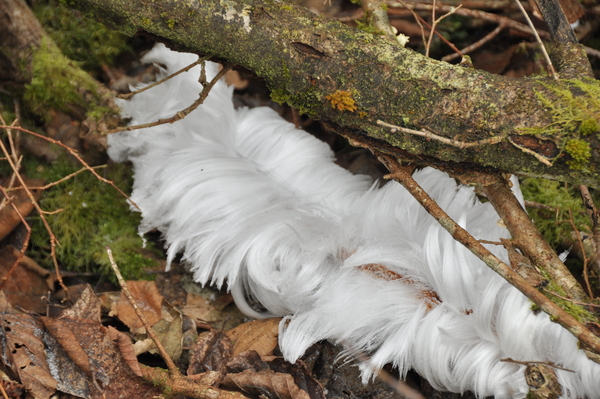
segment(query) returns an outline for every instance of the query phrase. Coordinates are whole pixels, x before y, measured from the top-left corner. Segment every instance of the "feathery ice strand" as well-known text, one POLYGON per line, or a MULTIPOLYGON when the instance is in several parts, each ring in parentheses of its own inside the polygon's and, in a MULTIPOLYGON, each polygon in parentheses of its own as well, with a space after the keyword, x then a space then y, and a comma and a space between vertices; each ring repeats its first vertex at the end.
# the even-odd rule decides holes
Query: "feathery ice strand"
MULTIPOLYGON (((231 88, 221 81, 216 84, 203 104, 181 121, 136 131, 119 133, 109 136, 109 155, 116 161, 132 160, 136 176, 132 198, 142 209, 141 233, 157 227, 167 241, 169 262, 180 251, 191 265, 195 281, 223 286, 226 281, 239 308, 250 317, 281 316, 279 344, 286 359, 294 363, 312 343, 326 339, 347 342, 355 350, 372 354, 370 363, 361 365, 365 382, 379 368, 391 362, 404 376, 411 367, 438 389, 456 392, 473 391, 480 397, 523 398, 529 393, 524 374, 525 365, 499 361, 507 357, 521 361, 550 362, 575 372, 556 369, 564 398, 600 398, 600 365, 590 361, 578 347, 576 339, 544 314, 533 314, 528 299, 486 266, 438 225, 397 182, 390 182, 382 188, 335 165, 328 145, 297 129, 268 108, 233 109, 231 88)), ((415 178, 446 212, 477 238, 496 242, 509 234, 497 224, 498 216, 490 205, 478 202, 472 191, 437 170, 426 169, 415 174, 415 178)), ((132 118, 131 125, 150 122, 173 115, 191 104, 203 87, 196 81, 201 69, 197 67, 129 100, 119 102, 124 115, 132 118)), ((143 60, 166 66, 162 77, 196 61, 197 55, 173 52, 160 43, 143 60)), ((490 250, 506 261, 505 250, 489 245, 490 250)), ((207 63, 207 78, 216 75, 217 65, 207 63)))

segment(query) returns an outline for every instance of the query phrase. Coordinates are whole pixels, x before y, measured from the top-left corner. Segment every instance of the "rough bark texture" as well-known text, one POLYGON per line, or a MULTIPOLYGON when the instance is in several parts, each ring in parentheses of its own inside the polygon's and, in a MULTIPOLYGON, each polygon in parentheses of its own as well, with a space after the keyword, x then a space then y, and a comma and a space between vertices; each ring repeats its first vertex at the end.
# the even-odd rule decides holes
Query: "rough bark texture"
POLYGON ((36 18, 31 18, 32 14, 29 8, 25 2, 21 0, 2 0, 0 3, 0 82, 11 81, 17 84, 23 84, 27 83, 31 80, 32 70, 32 60, 33 56, 32 47, 39 47, 42 35, 44 35, 43 29, 36 18))
MULTIPOLYGON (((594 94, 577 89, 569 82, 554 82, 549 79, 510 79, 429 59, 384 39, 311 14, 307 10, 285 3, 268 0, 169 0, 158 2, 111 0, 83 0, 75 5, 90 16, 111 24, 129 34, 144 31, 176 43, 180 49, 207 54, 236 63, 264 78, 277 101, 286 102, 311 116, 327 122, 348 135, 357 134, 371 136, 378 143, 389 143, 394 147, 434 162, 477 164, 525 175, 551 178, 599 187, 600 158, 594 156, 600 147, 600 142, 595 134, 585 137, 593 149, 592 158, 583 170, 572 170, 566 163, 570 156, 563 156, 564 137, 542 141, 538 136, 526 137, 525 143, 517 144, 535 151, 550 151, 550 157, 558 156, 553 166, 547 166, 506 140, 498 144, 463 150, 418 137, 391 132, 375 124, 379 120, 414 129, 425 129, 440 135, 464 141, 474 141, 498 135, 517 136, 526 128, 543 128, 556 120, 555 116, 539 99, 560 102, 555 89, 565 89, 578 98, 588 98, 594 94), (332 107, 327 97, 339 90, 348 91, 356 102, 357 111, 340 111, 332 107)), ((589 80, 588 84, 598 88, 597 82, 589 80)))

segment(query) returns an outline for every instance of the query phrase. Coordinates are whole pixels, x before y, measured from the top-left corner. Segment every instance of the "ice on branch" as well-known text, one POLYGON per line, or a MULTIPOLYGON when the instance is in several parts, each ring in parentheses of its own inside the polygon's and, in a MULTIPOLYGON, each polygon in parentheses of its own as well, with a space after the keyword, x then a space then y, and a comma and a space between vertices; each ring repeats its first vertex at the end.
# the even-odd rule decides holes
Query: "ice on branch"
MULTIPOLYGON (((589 360, 577 346, 577 339, 542 313, 534 314, 527 299, 454 240, 428 215, 401 186, 392 181, 382 188, 335 165, 328 145, 297 129, 269 108, 233 109, 231 88, 219 81, 202 106, 178 122, 109 136, 110 156, 117 161, 131 160, 136 170, 132 199, 142 208, 142 232, 157 228, 165 235, 170 261, 180 251, 191 265, 196 282, 229 286, 240 309, 252 317, 285 316, 280 326, 280 347, 287 360, 294 362, 312 344, 320 340, 345 341, 351 348, 370 354, 371 362, 362 366, 365 382, 375 369, 392 362, 404 375, 411 367, 438 389, 459 392, 473 390, 479 397, 524 398, 529 390, 524 375, 525 365, 500 361, 506 357, 521 361, 551 362, 574 372, 555 369, 565 398, 600 398, 600 365, 589 360)), ((416 179, 449 214, 478 239, 496 241, 509 235, 497 224, 498 216, 489 204, 478 202, 470 188, 459 186, 446 175, 430 168, 416 173, 416 179)), ((199 66, 120 104, 125 115, 131 116, 133 125, 170 117, 193 102, 201 91, 199 66)), ((167 67, 161 75, 172 73, 197 60, 195 55, 173 52, 159 44, 144 59, 167 67)), ((503 249, 490 245, 492 252, 507 260, 503 249)), ((209 64, 208 77, 215 74, 218 66, 209 64)))

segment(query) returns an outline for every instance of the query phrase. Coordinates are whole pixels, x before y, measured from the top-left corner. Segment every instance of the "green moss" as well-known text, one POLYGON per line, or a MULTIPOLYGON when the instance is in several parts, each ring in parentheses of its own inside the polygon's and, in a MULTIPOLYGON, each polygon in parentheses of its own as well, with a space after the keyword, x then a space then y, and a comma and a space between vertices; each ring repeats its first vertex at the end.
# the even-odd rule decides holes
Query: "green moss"
POLYGON ((584 168, 591 156, 591 150, 590 146, 586 141, 579 139, 568 140, 565 146, 565 151, 570 155, 572 159, 567 161, 569 167, 576 170, 580 170, 584 168))
MULTIPOLYGON (((70 112, 75 105, 84 109, 91 106, 83 103, 83 92, 89 92, 91 100, 96 96, 96 82, 85 72, 78 68, 77 64, 63 56, 53 43, 48 40, 43 39, 39 49, 33 54, 32 71, 32 80, 26 87, 24 98, 33 112, 47 118, 48 111, 52 109, 70 112)), ((94 108, 93 101, 90 101, 92 109, 94 108)), ((96 104, 100 99, 96 98, 96 104)))
POLYGON ((45 30, 67 58, 79 62, 84 69, 90 71, 97 71, 104 64, 112 64, 115 58, 120 54, 130 50, 127 36, 109 29, 99 22, 86 18, 78 12, 70 9, 55 0, 34 1, 33 11, 45 30))
MULTIPOLYGON (((559 297, 546 292, 545 295, 556 304, 572 316, 578 321, 583 324, 595 320, 595 317, 581 306, 576 304, 571 301, 565 300, 559 297)), ((563 297, 567 297, 567 296, 563 289, 546 274, 542 270, 541 274, 550 282, 545 288, 545 290, 555 293, 563 297)), ((557 322, 557 318, 550 316, 551 321, 557 322)))
POLYGON ((600 130, 600 127, 598 123, 595 119, 591 118, 582 122, 579 128, 579 133, 585 136, 593 134, 597 134, 600 130))
MULTIPOLYGON (((126 278, 139 278, 144 276, 143 269, 157 265, 155 261, 144 256, 141 249, 144 245, 143 239, 137 233, 140 217, 139 213, 131 212, 125 199, 113 187, 101 182, 87 171, 77 175, 66 181, 45 191, 40 201, 41 208, 48 211, 63 210, 55 214, 46 214, 46 219, 61 245, 56 247, 57 258, 61 267, 78 272, 94 272, 103 274, 114 280, 113 274, 104 247, 110 245, 116 261, 126 278)), ((60 159, 49 166, 34 159, 27 159, 24 164, 26 173, 31 177, 55 181, 79 169, 70 160, 60 159)), ((31 249, 29 254, 46 267, 51 267, 49 236, 40 219, 37 215, 32 222, 31 249)), ((112 180, 125 192, 131 189, 132 180, 130 168, 122 164, 111 164, 107 169, 98 171, 103 176, 112 180)))
POLYGON ((569 219, 569 210, 571 210, 575 225, 579 231, 591 232, 591 224, 584 207, 579 193, 571 186, 564 183, 542 179, 526 178, 521 183, 521 189, 526 200, 544 204, 554 208, 555 209, 536 209, 532 208, 528 209, 529 213, 537 227, 544 237, 555 249, 559 249, 562 243, 567 242, 572 242, 571 234, 573 230, 571 224, 567 222, 569 219))
POLYGON ((169 28, 169 29, 173 30, 175 26, 176 21, 173 19, 168 19, 166 22, 166 23, 169 28))
POLYGON ((600 87, 595 80, 565 80, 559 84, 551 83, 543 83, 551 95, 535 92, 539 102, 550 111, 552 119, 551 123, 543 127, 531 128, 521 130, 523 134, 541 135, 551 138, 571 157, 566 162, 572 169, 579 170, 585 169, 591 154, 589 143, 585 143, 582 137, 600 133, 600 87))

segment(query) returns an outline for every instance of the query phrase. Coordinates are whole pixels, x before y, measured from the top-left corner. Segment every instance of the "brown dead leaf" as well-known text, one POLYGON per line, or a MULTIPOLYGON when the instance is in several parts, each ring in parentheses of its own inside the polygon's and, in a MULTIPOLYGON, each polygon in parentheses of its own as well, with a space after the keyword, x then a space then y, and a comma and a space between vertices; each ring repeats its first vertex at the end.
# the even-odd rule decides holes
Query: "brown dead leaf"
MULTIPOLYGON (((148 281, 128 281, 127 284, 132 295, 136 302, 138 307, 142 312, 151 326, 158 322, 161 318, 162 297, 155 286, 154 282, 148 281)), ((120 299, 113 304, 110 315, 117 317, 132 330, 143 329, 143 325, 136 314, 133 308, 129 303, 125 295, 122 293, 120 299)))
POLYGON ((44 334, 42 325, 31 316, 24 314, 2 314, 0 318, 0 335, 4 335, 2 341, 6 343, 3 348, 2 359, 5 363, 5 367, 10 368, 33 397, 46 399, 53 395, 57 386, 57 382, 53 377, 48 366, 44 349, 44 344, 41 338, 44 334))
MULTIPOLYGON (((174 361, 178 361, 181 356, 183 348, 183 317, 181 313, 167 302, 162 300, 162 309, 161 314, 162 318, 152 326, 152 328, 159 340, 169 355, 174 361)), ((156 348, 152 342, 150 350, 151 353, 157 353, 156 348)), ((144 333, 141 336, 145 338, 147 335, 144 329, 144 333)))
POLYGON ((281 318, 272 318, 268 319, 256 320, 242 324, 226 332, 234 344, 233 351, 233 356, 236 356, 242 352, 250 350, 255 350, 261 356, 266 356, 271 355, 278 344, 278 329, 281 318))
POLYGON ((100 323, 101 319, 101 301, 95 294, 90 286, 86 285, 76 302, 72 307, 62 311, 60 317, 63 318, 73 318, 86 319, 100 323))
POLYGON ((210 371, 215 371, 219 373, 221 378, 225 375, 227 363, 231 360, 232 354, 232 347, 230 339, 224 332, 214 330, 201 334, 190 352, 191 354, 190 363, 187 371, 187 375, 194 375, 210 371))
POLYGON ((285 373, 292 376, 297 386, 304 391, 306 391, 312 399, 325 399, 325 394, 322 386, 309 372, 305 364, 300 360, 293 364, 290 363, 281 357, 276 357, 266 362, 269 366, 269 368, 277 373, 285 373))
POLYGON ((295 383, 293 378, 290 374, 277 373, 271 370, 265 370, 257 372, 252 370, 248 370, 235 374, 227 374, 222 382, 222 386, 232 389, 240 390, 245 393, 256 395, 264 395, 268 397, 276 397, 282 399, 310 399, 308 393, 299 388, 295 383))
MULTIPOLYGON (((17 306, 35 313, 46 313, 46 303, 40 299, 48 294, 48 292, 53 290, 54 279, 51 273, 47 270, 42 268, 29 257, 24 256, 19 264, 9 277, 2 289, 11 305, 17 306)), ((5 276, 13 266, 18 258, 19 251, 11 245, 9 245, 0 250, 0 275, 5 276)))
POLYGON ((257 352, 253 350, 249 350, 241 353, 234 358, 229 361, 227 365, 227 373, 239 373, 246 370, 260 371, 269 369, 269 365, 263 360, 257 352))
MULTIPOLYGON (((21 219, 19 213, 24 219, 34 208, 33 204, 30 200, 25 190, 21 190, 11 191, 9 194, 10 201, 17 207, 18 214, 9 203, 5 203, 2 209, 0 209, 0 240, 4 239, 15 227, 21 223, 21 219)), ((27 187, 38 187, 44 185, 44 180, 40 179, 30 179, 24 176, 22 176, 27 187)), ((41 194, 41 190, 31 190, 36 201, 39 200, 41 194)), ((14 187, 21 187, 20 183, 16 179, 14 187)), ((5 198, 2 192, 0 194, 0 202, 5 198)), ((3 186, 3 187, 7 188, 8 178, 3 186)))
POLYGON ((188 293, 187 297, 186 304, 182 309, 183 314, 195 321, 205 322, 207 323, 220 321, 223 317, 221 311, 224 306, 221 304, 216 305, 210 301, 199 295, 191 293, 188 293))
MULTIPOLYGON (((107 329, 97 322, 84 319, 61 318, 60 321, 63 328, 67 328, 77 340, 79 345, 86 355, 88 360, 93 382, 99 385, 102 392, 92 392, 92 398, 98 398, 102 397, 118 399, 133 398, 152 398, 161 392, 139 378, 124 361, 109 335, 107 329)), ((69 335, 62 332, 63 336, 69 335)))
POLYGON ((67 353, 55 339, 49 334, 44 334, 44 343, 46 348, 47 360, 49 367, 52 372, 53 376, 57 382, 56 390, 75 396, 85 398, 90 398, 95 388, 90 377, 83 371, 72 361, 67 353))
POLYGON ((136 375, 141 377, 142 373, 131 341, 128 336, 112 327, 113 326, 108 326, 108 331, 110 339, 115 343, 122 356, 124 361, 132 370, 136 375))
POLYGON ((78 340, 78 338, 69 327, 69 324, 61 319, 56 319, 45 317, 41 317, 40 319, 48 331, 64 350, 72 361, 84 372, 89 376, 93 376, 92 371, 90 368, 90 361, 86 353, 81 346, 78 340))

